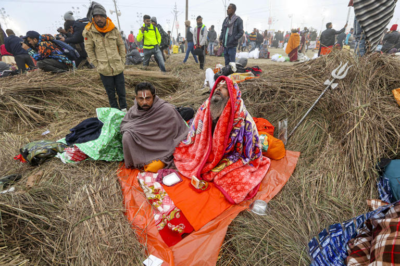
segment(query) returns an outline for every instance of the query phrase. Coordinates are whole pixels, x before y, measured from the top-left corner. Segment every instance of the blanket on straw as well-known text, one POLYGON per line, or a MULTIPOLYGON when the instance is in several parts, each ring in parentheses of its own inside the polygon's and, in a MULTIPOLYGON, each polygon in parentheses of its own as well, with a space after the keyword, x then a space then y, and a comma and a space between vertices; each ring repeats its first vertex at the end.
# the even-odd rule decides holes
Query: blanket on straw
MULTIPOLYGON (((125 113, 117 109, 113 108, 97 108, 96 111, 98 119, 103 123, 100 136, 95 140, 89 141, 85 143, 75 144, 80 150, 93 160, 114 161, 123 161, 124 157, 123 155, 122 140, 122 136, 120 132, 120 125, 125 113)), ((70 161, 66 158, 65 153, 58 156, 65 162, 71 163, 73 161, 70 161)), ((59 141, 66 144, 65 138, 59 141)))

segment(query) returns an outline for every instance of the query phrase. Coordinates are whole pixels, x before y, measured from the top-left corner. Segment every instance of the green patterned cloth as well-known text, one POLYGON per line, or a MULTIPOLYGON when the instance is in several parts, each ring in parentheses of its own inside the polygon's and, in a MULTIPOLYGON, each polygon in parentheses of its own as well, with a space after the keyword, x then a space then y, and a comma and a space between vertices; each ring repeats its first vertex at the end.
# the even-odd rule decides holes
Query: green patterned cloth
MULTIPOLYGON (((120 126, 125 113, 117 109, 113 108, 98 108, 96 110, 98 119, 103 123, 101 133, 98 139, 84 143, 79 144, 75 144, 79 149, 93 160, 114 161, 123 161, 124 159, 122 143, 122 136, 120 132, 120 126)), ((66 159, 65 153, 58 156, 62 161, 70 163, 73 162, 66 159)), ((65 138, 58 142, 66 143, 65 138)))

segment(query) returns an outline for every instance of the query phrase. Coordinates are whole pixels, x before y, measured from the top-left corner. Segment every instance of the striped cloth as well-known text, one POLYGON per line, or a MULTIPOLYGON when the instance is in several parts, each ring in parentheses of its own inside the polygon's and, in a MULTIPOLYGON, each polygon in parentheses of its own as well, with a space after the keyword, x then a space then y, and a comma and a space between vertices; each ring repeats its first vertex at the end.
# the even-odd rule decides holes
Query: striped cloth
POLYGON ((368 47, 366 47, 370 52, 375 50, 382 36, 384 30, 392 19, 394 11, 396 4, 396 0, 354 0, 353 2, 355 14, 357 20, 361 26, 362 30, 365 35, 368 47))

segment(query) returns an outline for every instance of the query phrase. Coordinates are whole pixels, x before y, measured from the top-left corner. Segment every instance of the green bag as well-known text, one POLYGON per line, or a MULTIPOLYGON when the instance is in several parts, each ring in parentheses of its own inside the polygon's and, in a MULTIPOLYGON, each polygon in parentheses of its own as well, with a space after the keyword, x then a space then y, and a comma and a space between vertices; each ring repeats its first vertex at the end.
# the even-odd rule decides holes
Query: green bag
POLYGON ((63 152, 67 146, 65 144, 52 141, 43 140, 39 141, 35 141, 30 143, 26 145, 20 149, 21 154, 26 161, 33 166, 35 166, 44 163, 48 159, 52 158, 58 154, 56 153, 63 152))

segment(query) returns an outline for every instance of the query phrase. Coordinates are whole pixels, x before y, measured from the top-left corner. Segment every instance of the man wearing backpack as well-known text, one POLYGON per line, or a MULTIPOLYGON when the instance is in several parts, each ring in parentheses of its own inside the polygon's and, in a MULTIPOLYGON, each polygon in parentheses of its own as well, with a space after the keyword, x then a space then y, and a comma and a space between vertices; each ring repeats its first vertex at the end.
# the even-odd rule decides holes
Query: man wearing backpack
POLYGON ((144 23, 139 32, 137 36, 137 41, 140 42, 143 40, 143 48, 144 56, 143 65, 145 69, 149 64, 150 59, 153 54, 158 62, 159 67, 162 72, 166 72, 163 58, 162 53, 160 48, 161 42, 161 35, 158 29, 151 22, 150 15, 144 15, 143 19, 144 23))
POLYGON ((24 42, 21 47, 27 51, 29 55, 37 61, 37 66, 42 70, 46 72, 59 73, 65 72, 69 70, 73 65, 72 60, 65 55, 62 51, 61 47, 56 44, 54 37, 49 34, 41 35, 35 31, 28 31, 26 35, 27 36, 23 36, 24 42), (29 45, 26 44, 28 41, 29 45))
MULTIPOLYGON (((153 26, 157 27, 157 28, 160 33, 161 37, 161 41, 160 50, 161 50, 164 61, 164 64, 166 60, 165 57, 165 52, 168 48, 169 39, 169 35, 165 32, 160 24, 157 24, 157 20, 156 17, 152 17, 151 20, 153 26)), ((159 66, 158 62, 157 63, 159 66)), ((156 60, 157 62, 157 59, 156 60)))
POLYGON ((66 38, 62 37, 59 40, 69 44, 77 49, 80 55, 80 56, 76 61, 76 67, 79 67, 80 63, 83 62, 82 65, 86 64, 88 60, 84 60, 87 58, 87 55, 84 44, 83 32, 85 27, 88 24, 79 21, 67 20, 64 24, 64 30, 71 35, 66 38))
POLYGON ((86 49, 90 62, 96 67, 108 95, 110 106, 113 108, 119 109, 125 112, 127 107, 124 74, 123 72, 125 67, 126 57, 126 48, 119 31, 115 26, 111 19, 107 17, 105 8, 101 5, 93 1, 89 9, 87 16, 91 22, 85 28, 83 35, 86 49), (115 95, 116 92, 118 96, 118 103, 115 95))

